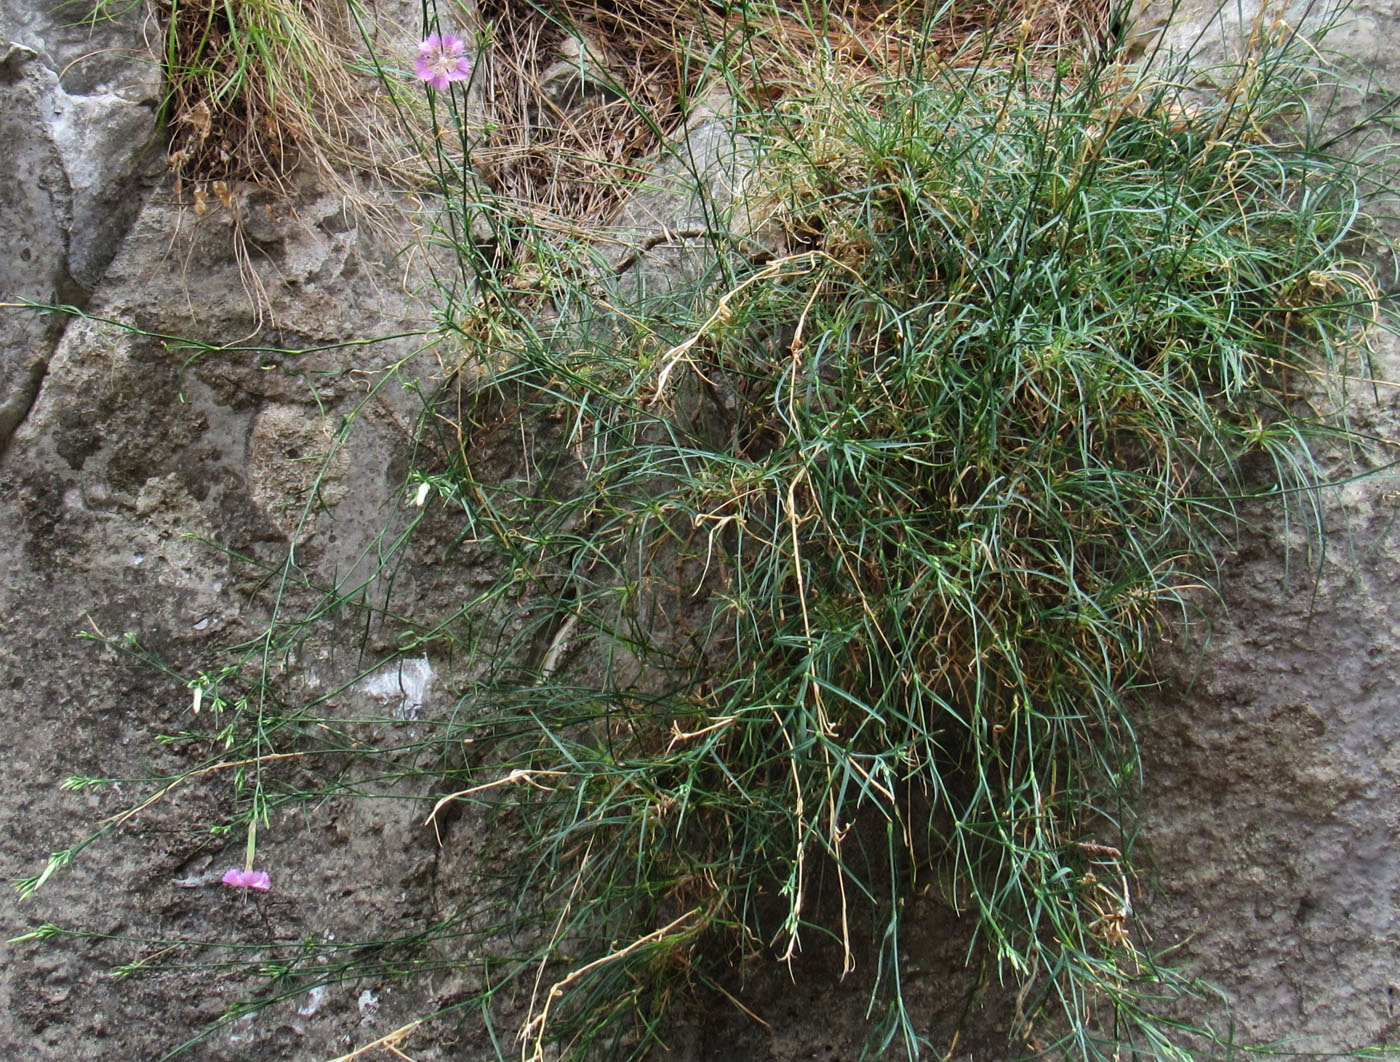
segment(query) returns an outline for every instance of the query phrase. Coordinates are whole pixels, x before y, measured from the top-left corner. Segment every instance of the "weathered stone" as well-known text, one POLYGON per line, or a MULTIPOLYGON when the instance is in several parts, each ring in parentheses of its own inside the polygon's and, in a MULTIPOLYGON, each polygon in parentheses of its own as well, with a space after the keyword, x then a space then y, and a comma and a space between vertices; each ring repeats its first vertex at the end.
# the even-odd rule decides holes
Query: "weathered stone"
MULTIPOLYGON (((159 96, 159 69, 145 55, 139 4, 83 25, 81 8, 55 0, 35 4, 19 0, 0 3, 0 141, 7 147, 0 161, 0 182, 7 190, 6 209, 0 216, 0 301, 83 304, 110 262, 145 196, 145 180, 157 167, 155 112, 159 96)), ((0 343, 0 453, 29 409, 47 366, 47 358, 63 327, 63 318, 11 314, 0 343)))
MULTIPOLYGON (((132 791, 58 792, 66 774, 139 776, 189 765, 150 738, 191 728, 190 680, 218 647, 257 634, 270 606, 264 583, 294 548, 299 571, 348 591, 374 570, 382 531, 403 526, 409 439, 438 365, 413 355, 416 338, 375 346, 337 346, 417 327, 428 311, 405 290, 394 241, 375 238, 335 196, 307 187, 289 202, 239 189, 200 216, 144 196, 154 88, 122 58, 137 24, 126 21, 121 46, 64 23, 66 7, 3 0, 0 120, 9 208, 0 223, 3 296, 76 302, 126 324, 8 314, 0 354, 0 442, 14 435, 0 468, 0 748, 10 876, 32 871, 35 857, 80 839, 80 825, 130 806, 132 791), (132 640, 180 676, 164 675, 73 635, 82 632, 132 640)), ((1311 583, 1306 539, 1265 509, 1226 566, 1224 602, 1195 637, 1147 729, 1147 837, 1161 872, 1145 921, 1188 967, 1227 989, 1243 1040, 1288 1039, 1305 1052, 1357 1047, 1393 1038, 1400 884, 1396 685, 1389 662, 1400 639, 1395 500, 1388 480, 1349 480, 1366 466, 1328 453, 1326 469, 1341 484, 1325 501, 1334 545, 1311 583)), ((190 830, 223 821, 228 790, 213 778, 132 823, 117 843, 91 849, 23 910, 2 902, 14 933, 45 919, 118 933, 275 941, 404 933, 465 902, 487 839, 444 825, 455 846, 439 858, 410 784, 384 783, 391 802, 330 797, 313 820, 277 815, 259 845, 276 879, 276 905, 258 907, 218 891, 218 874, 241 859, 241 838, 190 830)), ((640 301, 695 299, 720 253, 746 254, 762 220, 746 182, 755 154, 716 99, 662 155, 645 190, 620 211, 606 265, 622 292, 640 301)), ((35 944, 13 946, 0 980, 0 1055, 70 1058, 94 1051, 142 1058, 221 1014, 225 999, 174 973, 153 975, 144 994, 106 976, 110 966, 146 957, 144 947, 110 940, 54 958, 35 944)), ((452 663, 425 655, 374 668, 377 649, 393 650, 396 628, 345 622, 318 633, 287 658, 289 689, 319 698, 375 741, 450 703, 452 663)), ((733 1008, 682 1022, 677 1058, 730 1057, 738 1043, 751 1058, 856 1057, 865 1033, 867 983, 841 982, 835 958, 829 983, 757 983, 748 998, 770 1025, 763 1031, 733 1008)), ((474 986, 453 982, 435 994, 356 984, 224 1031, 206 1057, 325 1057, 354 1042, 369 1011, 386 1028, 474 986)), ((972 974, 963 967, 966 926, 915 896, 902 945, 913 957, 910 1002, 948 1037, 972 974)), ((439 616, 475 595, 503 561, 465 544, 445 563, 427 546, 393 573, 394 603, 439 616)), ((1359 20, 1330 37, 1378 75, 1376 85, 1339 100, 1329 127, 1341 134, 1400 85, 1394 57, 1381 45, 1400 19, 1392 4, 1358 3, 1359 20)), ((1252 25, 1255 8, 1242 3, 1223 16, 1183 6, 1166 37, 1178 43, 1213 34, 1223 57, 1252 25)), ((1355 423, 1388 440, 1400 433, 1400 413, 1388 387, 1354 409, 1355 423)), ((433 546, 455 541, 454 515, 434 509, 421 532, 433 546)), ((552 92, 567 103, 590 84, 569 69, 552 92)), ((681 391, 678 413, 696 419, 698 398, 681 391)), ((543 632, 543 658, 569 632, 543 632)), ((1378 361, 1400 366, 1400 352, 1384 344, 1378 361)), ((520 474, 539 456, 519 443, 520 474)))
POLYGON ((693 108, 680 134, 648 165, 646 182, 623 206, 612 222, 612 237, 622 245, 613 257, 613 269, 624 278, 623 290, 639 305, 654 308, 673 291, 684 297, 705 290, 704 276, 723 255, 764 249, 759 242, 763 204, 756 201, 752 182, 758 157, 752 140, 735 132, 734 103, 725 92, 716 92, 693 108))
MULTIPOLYGON (((1400 688, 1389 662, 1400 638, 1397 586, 1400 558, 1393 475, 1378 473, 1390 456, 1388 442, 1371 456, 1322 449, 1318 460, 1335 486, 1307 500, 1287 523, 1277 506, 1258 507, 1223 573, 1222 601, 1185 629, 1164 696, 1154 699, 1147 736, 1144 839, 1157 869, 1156 890, 1144 899, 1144 922, 1176 962, 1224 990, 1239 1044, 1278 1042, 1306 1057, 1395 1044, 1400 976, 1393 958, 1400 935, 1400 857, 1393 842, 1400 833, 1400 748, 1392 739, 1400 688), (1327 549, 1301 526, 1313 501, 1320 505, 1327 549)), ((1387 45, 1400 27, 1397 5, 1361 0, 1342 12, 1329 5, 1216 4, 1187 0, 1162 27, 1169 4, 1148 4, 1145 22, 1169 48, 1196 47, 1200 84, 1208 85, 1257 33, 1297 33, 1320 43, 1319 66, 1327 72, 1309 103, 1336 151, 1368 149, 1356 125, 1400 92, 1400 60, 1387 45)), ((1400 376, 1400 341, 1379 333, 1369 362, 1383 378, 1379 386, 1349 384, 1349 426, 1382 441, 1400 438, 1400 403, 1392 381, 1400 376)), ((1370 209, 1394 224, 1400 157, 1381 154, 1370 209)), ((1397 291, 1391 263, 1358 246, 1381 270, 1380 281, 1397 291)))
MULTIPOLYGON (((72 320, 61 331, 36 396, 0 468, 0 696, 7 722, 0 799, 17 819, 3 851, 16 876, 47 852, 82 839, 85 824, 124 808, 131 792, 122 786, 91 794, 60 793, 57 784, 72 773, 132 777, 181 768, 182 756, 162 754, 152 737, 197 727, 189 689, 148 663, 191 677, 218 658, 216 650, 257 633, 275 603, 292 610, 291 589, 259 594, 279 564, 354 586, 376 563, 371 543, 399 513, 409 434, 423 402, 412 393, 437 366, 394 372, 417 348, 416 338, 361 345, 379 335, 412 332, 424 314, 393 258, 412 230, 388 242, 358 224, 335 197, 312 190, 288 201, 240 191, 198 216, 159 196, 146 203, 88 306, 94 318, 72 320), (85 632, 131 648, 131 659, 74 636, 85 632)), ((187 815, 223 816, 221 786, 195 784, 134 822, 135 847, 117 846, 57 877, 24 910, 0 899, 7 927, 27 926, 37 919, 105 929, 123 925, 155 933, 204 932, 237 940, 247 928, 215 925, 234 912, 218 875, 241 860, 238 842, 191 840, 187 815), (99 866, 105 885, 94 890, 87 875, 99 866)), ((405 802, 348 804, 317 825, 278 820, 259 842, 298 935, 347 937, 427 916, 400 904, 431 861, 430 838, 405 802), (346 835, 314 860, 298 860, 327 822, 346 835)), ((55 1023, 53 1008, 27 1007, 0 1028, 0 1054, 81 1054, 100 1040, 125 1057, 155 1056, 210 1017, 185 982, 167 996, 126 1000, 104 971, 118 956, 74 954, 86 1019, 55 1023), (119 1024, 97 1015, 127 1014, 119 1024)), ((345 689, 396 628, 305 645, 294 686, 339 697, 349 718, 384 718, 372 694, 345 689)), ((342 1018, 359 1019, 352 997, 296 1019, 330 1054, 342 1018)), ((279 1040, 279 1019, 238 1029, 240 1047, 266 1056, 279 1040)), ((0 974, 0 1000, 25 979, 31 944, 0 974)), ((422 1009, 399 994, 383 995, 382 1017, 411 1017, 422 1009)))

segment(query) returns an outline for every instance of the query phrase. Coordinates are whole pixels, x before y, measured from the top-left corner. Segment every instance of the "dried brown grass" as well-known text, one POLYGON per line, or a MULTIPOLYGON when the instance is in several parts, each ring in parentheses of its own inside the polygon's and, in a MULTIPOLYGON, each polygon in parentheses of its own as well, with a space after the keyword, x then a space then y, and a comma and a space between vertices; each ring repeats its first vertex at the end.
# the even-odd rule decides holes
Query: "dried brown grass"
POLYGON ((346 4, 337 0, 161 0, 156 9, 162 29, 167 88, 165 107, 169 136, 168 160, 180 193, 189 186, 198 205, 212 193, 225 201, 231 187, 244 182, 287 193, 293 173, 310 169, 326 186, 345 192, 353 201, 355 180, 369 173, 401 186, 414 180, 404 161, 410 154, 397 130, 390 99, 358 53, 359 34, 346 4))
POLYGON ((819 57, 876 72, 920 62, 944 62, 978 36, 986 39, 978 54, 989 63, 1024 55, 1027 49, 1065 50, 1102 37, 1111 0, 1011 0, 1007 3, 977 0, 951 4, 930 32, 923 29, 929 8, 917 0, 846 0, 827 9, 822 26, 813 26, 813 15, 767 8, 667 0, 561 0, 547 11, 527 0, 486 0, 478 10, 492 40, 484 74, 487 136, 472 157, 490 187, 522 215, 586 227, 601 222, 640 180, 645 163, 676 130, 684 116, 687 101, 699 94, 709 54, 724 55, 741 91, 756 105, 770 105, 789 93, 810 88, 811 73, 819 57), (603 70, 610 97, 562 114, 550 114, 540 86, 548 69, 560 60, 566 36, 574 35, 603 70))
MULTIPOLYGON (((561 0, 547 8, 527 0, 482 0, 476 12, 489 42, 475 80, 482 137, 472 148, 472 164, 508 211, 551 228, 591 229, 605 220, 644 176, 646 163, 676 131, 717 56, 746 102, 761 107, 809 87, 818 58, 874 73, 918 62, 941 62, 976 40, 982 62, 1025 55, 1027 48, 1067 49, 1102 36, 1111 0, 1006 0, 954 0, 928 31, 928 6, 919 0, 846 0, 828 7, 817 26, 815 13, 696 0, 561 0), (541 88, 552 66, 557 70, 571 37, 581 43, 594 88, 569 108, 553 105, 541 88)), ((373 173, 399 189, 421 188, 424 175, 410 159, 382 84, 356 61, 358 35, 343 4, 315 0, 161 0, 168 76, 169 161, 179 187, 191 185, 198 205, 244 181, 285 193, 291 173, 309 168, 353 202, 356 174, 373 173)))

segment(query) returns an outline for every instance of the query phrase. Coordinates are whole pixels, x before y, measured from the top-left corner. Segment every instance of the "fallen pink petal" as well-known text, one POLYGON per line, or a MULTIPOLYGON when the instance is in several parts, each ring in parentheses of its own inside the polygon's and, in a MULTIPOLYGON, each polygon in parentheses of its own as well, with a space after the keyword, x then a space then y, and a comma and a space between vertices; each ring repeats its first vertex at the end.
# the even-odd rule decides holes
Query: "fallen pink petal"
POLYGON ((246 890, 268 891, 271 887, 270 878, 268 872, 257 870, 232 868, 225 872, 221 879, 222 884, 235 888, 246 890))
POLYGON ((442 91, 452 82, 465 80, 471 75, 472 59, 466 55, 466 44, 463 39, 451 34, 431 34, 419 44, 419 53, 414 62, 414 70, 417 77, 435 90, 442 91))

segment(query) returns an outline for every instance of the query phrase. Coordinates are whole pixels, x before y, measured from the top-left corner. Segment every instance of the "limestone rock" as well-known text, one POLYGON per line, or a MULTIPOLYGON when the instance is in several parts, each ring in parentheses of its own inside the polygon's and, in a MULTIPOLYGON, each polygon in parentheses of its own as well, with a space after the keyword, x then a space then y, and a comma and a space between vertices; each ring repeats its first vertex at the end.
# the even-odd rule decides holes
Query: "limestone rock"
MULTIPOLYGON (((0 185, 6 188, 6 208, 0 216, 0 301, 82 304, 103 275, 144 198, 147 178, 159 168, 155 121, 160 71, 144 55, 139 6, 84 26, 74 22, 75 8, 58 1, 3 0, 0 4, 0 92, 0 185)), ((47 368, 47 359, 65 323, 62 318, 10 314, 0 345, 0 453, 26 414, 47 368)))

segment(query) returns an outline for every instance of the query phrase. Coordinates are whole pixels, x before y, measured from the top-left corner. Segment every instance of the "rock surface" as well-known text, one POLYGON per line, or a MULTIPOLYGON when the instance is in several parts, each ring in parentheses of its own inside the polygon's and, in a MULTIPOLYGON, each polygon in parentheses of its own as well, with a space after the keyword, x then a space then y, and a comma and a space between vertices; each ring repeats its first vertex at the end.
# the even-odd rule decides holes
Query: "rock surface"
MULTIPOLYGON (((18 2, 0 8, 8 55, 2 64, 5 185, 15 190, 0 221, 3 298, 75 305, 90 318, 7 311, 0 339, 0 496, 0 665, 6 825, 0 858, 7 881, 36 873, 45 854, 81 842, 93 824, 133 807, 128 783, 72 793, 59 787, 68 775, 137 779, 180 770, 186 757, 154 739, 196 724, 183 681, 219 647, 255 632, 272 599, 256 592, 261 578, 233 554, 276 568, 293 541, 307 566, 352 585, 386 519, 395 512, 421 377, 391 369, 421 345, 413 336, 364 348, 363 339, 420 329, 423 310, 394 257, 413 231, 382 238, 334 197, 308 189, 289 200, 242 192, 198 215, 175 204, 159 182, 158 69, 146 50, 140 6, 90 28, 71 25, 72 5, 18 2)), ((248 899, 218 884, 223 870, 243 864, 241 830, 228 831, 228 779, 208 777, 132 818, 22 905, 8 888, 0 902, 7 938, 47 921, 103 935, 60 949, 36 940, 7 945, 0 991, 0 1056, 155 1058, 221 1016, 235 1000, 214 966, 115 981, 112 969, 157 955, 176 938, 258 943, 394 936, 428 917, 423 881, 436 853, 411 801, 328 799, 315 823, 273 815, 260 848, 275 883, 266 900, 248 899)), ((391 982, 337 987, 231 1026, 194 1052, 199 1058, 327 1058, 431 1007, 391 982)), ((366 666, 353 636, 309 650, 301 681, 345 686, 366 666)), ((383 714, 373 687, 341 694, 345 718, 383 714)), ((181 948, 176 965, 220 963, 219 949, 181 948)))
MULTIPOLYGON (((0 258, 0 294, 7 302, 22 298, 41 304, 84 304, 117 250, 146 193, 159 154, 153 121, 160 91, 158 66, 150 61, 140 36, 140 8, 133 5, 112 21, 74 22, 76 8, 59 0, 8 0, 0 6, 0 139, 0 182, 6 190, 6 210, 0 221, 5 253, 0 258)), ((13 316, 0 339, 0 454, 33 401, 65 319, 13 316)))
MULTIPOLYGON (((1384 441, 1372 455, 1321 454, 1325 473, 1335 486, 1297 508, 1318 503, 1326 533, 1325 553, 1305 531, 1306 511, 1287 522, 1277 507, 1259 507, 1224 568, 1220 596, 1184 631, 1146 731, 1144 843, 1154 862, 1158 891, 1144 902, 1144 919, 1178 963, 1225 991, 1239 1044, 1275 1043, 1307 1059, 1399 1043, 1400 929, 1400 685, 1391 662, 1400 638, 1400 557, 1392 441, 1400 437, 1400 342, 1377 334, 1371 358, 1380 386, 1352 386, 1348 414, 1352 428, 1384 441)), ((1335 19, 1318 4, 1294 4, 1279 19, 1253 2, 1224 6, 1188 0, 1174 11, 1162 37, 1170 46, 1201 48, 1200 69, 1236 57, 1247 34, 1296 30, 1310 36, 1335 21, 1323 40, 1334 74, 1361 88, 1320 89, 1313 102, 1339 148, 1368 149, 1347 131, 1400 90, 1400 59, 1388 45, 1400 27, 1397 5, 1360 0, 1335 19)), ((1392 154, 1378 173, 1369 208, 1394 233, 1400 165, 1392 154)), ((1396 295, 1393 262, 1359 247, 1396 295)), ((1145 21, 1164 20, 1172 5, 1148 3, 1145 21)))
MULTIPOLYGON (((306 187, 291 202, 245 192, 199 217, 151 194, 158 84, 143 54, 139 9, 92 31, 66 24, 63 5, 2 0, 0 77, 7 188, 0 295, 83 306, 88 320, 6 312, 0 345, 0 611, 0 799, 7 810, 0 860, 10 880, 39 871, 43 854, 82 840, 83 825, 129 809, 133 789, 59 790, 67 775, 137 778, 181 768, 180 746, 152 740, 190 726, 191 692, 180 680, 78 634, 116 638, 188 678, 213 650, 258 632, 277 591, 237 556, 263 565, 275 583, 291 545, 301 571, 351 590, 375 568, 382 528, 403 526, 411 431, 440 363, 413 336, 365 347, 362 339, 416 331, 427 314, 395 253, 412 235, 371 232, 335 198, 306 187)), ((1327 458, 1337 489, 1322 498, 1332 545, 1320 561, 1295 526, 1262 509, 1226 568, 1221 602, 1187 630, 1147 729, 1146 836, 1160 885, 1144 904, 1161 946, 1228 993, 1241 1042, 1280 1041, 1316 1054, 1398 1041, 1400 878, 1396 677, 1388 662, 1400 641, 1395 485, 1385 475, 1353 481, 1366 466, 1340 454, 1327 458)), ((174 938, 275 943, 392 937, 422 929, 457 892, 480 843, 441 856, 417 792, 385 781, 386 801, 329 794, 317 816, 275 812, 258 845, 275 891, 249 899, 217 885, 222 870, 241 863, 242 833, 218 831, 230 811, 227 779, 207 776, 117 828, 24 904, 0 900, 7 937, 49 920, 104 937, 8 944, 0 984, 0 1055, 16 1058, 151 1057, 219 1017, 235 999, 216 948, 180 951, 174 968, 114 981, 112 967, 160 959, 174 938)), ((676 1018, 678 1058, 780 1058, 854 1058, 863 1037, 869 964, 843 985, 835 957, 816 948, 803 987, 763 980, 745 998, 771 1022, 763 1031, 719 997, 713 1014, 676 1018)), ((316 1059, 351 1050, 473 989, 445 973, 413 986, 373 975, 290 1000, 222 1029, 190 1057, 316 1059)), ((287 660, 305 690, 324 690, 364 740, 411 742, 416 715, 448 710, 442 660, 375 666, 395 645, 391 624, 349 622, 287 660)), ((667 181, 702 171, 726 202, 742 181, 746 149, 714 111, 618 221, 639 293, 661 298, 694 282, 713 215, 677 201, 667 181)), ((911 994, 936 1036, 953 1028, 946 1000, 963 998, 962 931, 932 902, 910 920, 911 994)), ((1340 132, 1400 84, 1395 58, 1378 45, 1400 20, 1395 4, 1363 3, 1334 40, 1377 74, 1376 91, 1340 99, 1333 121, 1340 132)), ((464 555, 450 566, 405 565, 393 598, 437 609, 467 599, 488 558, 464 555)), ((1355 423, 1389 440, 1400 437, 1400 405, 1388 387, 1356 395, 1355 423)), ((1240 27, 1183 4, 1167 33, 1174 42, 1215 34, 1225 55, 1240 27)), ((487 1046, 416 1040, 414 1058, 488 1058, 487 1046)), ((1007 1015, 994 993, 975 1004, 988 1031, 1007 1015)), ((1005 1047, 991 1032, 964 1057, 992 1062, 1005 1047)), ((1379 347, 1381 375, 1400 380, 1400 348, 1379 347)))

